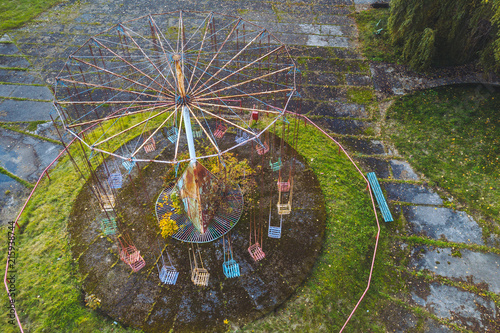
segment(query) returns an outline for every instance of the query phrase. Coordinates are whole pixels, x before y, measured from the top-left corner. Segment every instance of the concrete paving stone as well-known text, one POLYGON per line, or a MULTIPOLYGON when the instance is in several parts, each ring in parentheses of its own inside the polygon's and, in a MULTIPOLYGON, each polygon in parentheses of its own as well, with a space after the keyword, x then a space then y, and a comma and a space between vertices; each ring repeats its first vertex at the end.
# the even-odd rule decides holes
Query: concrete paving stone
POLYGON ((369 157, 365 157, 367 158, 358 158, 358 160, 362 163, 363 167, 363 170, 367 172, 375 172, 377 178, 388 178, 390 174, 389 173, 389 165, 387 161, 386 160, 369 157))
POLYGON ((319 5, 323 5, 332 6, 330 5, 339 6, 348 6, 352 5, 352 0, 314 0, 314 4, 319 5))
POLYGON ((314 120, 319 126, 328 131, 339 134, 356 135, 364 134, 364 133, 371 125, 371 123, 363 121, 356 120, 334 119, 323 118, 323 119, 314 120))
POLYGON ((49 101, 53 99, 53 95, 51 91, 47 87, 43 86, 16 85, 0 85, 0 97, 5 97, 10 98, 8 97, 31 99, 47 100, 49 101))
POLYGON ((351 14, 351 10, 349 7, 345 6, 331 6, 317 5, 313 4, 311 7, 311 11, 314 13, 319 13, 329 15, 347 15, 351 14))
POLYGON ((345 74, 345 80, 347 85, 354 86, 371 86, 372 84, 371 77, 366 75, 352 74, 345 74))
POLYGON ((25 121, 50 120, 50 113, 55 111, 53 105, 53 103, 49 102, 27 101, 8 100, 8 99, 0 102, 0 121, 6 122, 25 121))
POLYGON ((9 35, 5 34, 0 38, 0 43, 7 43, 12 41, 12 40, 9 35))
POLYGON ((339 25, 354 26, 356 25, 355 21, 352 17, 345 15, 327 15, 321 12, 320 11, 319 15, 315 16, 315 21, 313 22, 320 24, 330 24, 339 25))
POLYGON ((353 103, 333 102, 326 102, 318 105, 311 113, 313 115, 321 115, 335 117, 342 117, 363 118, 368 118, 368 113, 363 105, 353 103))
POLYGON ((61 150, 62 146, 19 133, 2 128, 0 128, 0 165, 10 172, 27 181, 34 182, 38 179, 41 173, 57 156, 61 150))
POLYGON ((450 248, 435 248, 431 249, 426 246, 422 246, 425 252, 421 252, 419 248, 412 249, 412 255, 409 266, 418 270, 422 270, 426 269, 438 275, 453 279, 459 279, 462 281, 481 285, 482 288, 500 295, 500 255, 493 253, 487 253, 475 252, 464 249, 460 249, 461 257, 453 256, 450 248))
POLYGON ((383 186, 387 192, 387 199, 394 201, 407 202, 416 204, 439 205, 443 204, 442 200, 437 193, 432 192, 431 190, 426 187, 422 185, 417 185, 406 183, 385 183, 381 186, 383 186))
POLYGON ((494 301, 482 297, 470 292, 461 290, 457 288, 436 283, 432 283, 425 287, 421 287, 419 291, 415 286, 411 293, 412 300, 417 304, 425 308, 430 312, 440 318, 447 319, 453 322, 464 325, 469 329, 478 332, 485 332, 493 327, 497 315, 494 301), (424 291, 421 289, 428 289, 424 291))
POLYGON ((26 58, 19 56, 1 56, 0 54, 0 68, 4 67, 19 68, 29 68, 30 64, 26 58))
POLYGON ((335 37, 325 36, 313 35, 309 35, 305 45, 312 46, 329 47, 350 48, 352 45, 350 38, 346 37, 335 37))
POLYGON ((390 163, 394 178, 400 180, 420 180, 419 176, 415 173, 411 167, 408 162, 404 161, 396 160, 391 160, 390 163))
POLYGON ((16 89, 16 85, 0 85, 0 97, 6 97, 10 96, 11 93, 16 89))
MULTIPOLYGON (((316 24, 311 24, 303 23, 299 24, 287 23, 277 23, 277 32, 286 33, 303 34, 316 35, 339 36, 354 36, 354 28, 349 26, 334 25, 316 24)), ((265 22, 261 24, 265 27, 265 22)))
POLYGON ((320 100, 326 100, 335 99, 342 95, 342 89, 337 87, 327 86, 303 86, 300 92, 302 98, 320 100))
POLYGON ((364 139, 347 137, 340 140, 342 144, 350 150, 366 155, 377 155, 384 154, 384 146, 382 142, 377 140, 364 139))
POLYGON ((428 318, 425 320, 424 327, 424 332, 427 333, 452 333, 459 332, 444 325, 432 319, 428 318))
POLYGON ((35 84, 41 84, 42 82, 40 79, 34 76, 28 71, 11 70, 3 69, 0 68, 0 82, 14 83, 35 84))
POLYGON ((342 75, 337 73, 326 73, 318 71, 312 72, 304 72, 302 83, 303 84, 327 85, 332 86, 343 85, 343 80, 342 75))
POLYGON ((438 240, 445 239, 451 242, 485 245, 482 238, 482 228, 469 216, 465 212, 457 211, 447 208, 424 206, 403 206, 403 213, 409 224, 411 234, 420 235, 424 235, 430 238, 438 240))
POLYGON ((11 43, 0 43, 0 55, 13 55, 20 54, 20 52, 18 48, 15 44, 11 43))
POLYGON ((3 174, 0 174, 0 226, 8 222, 15 220, 27 197, 30 192, 30 190, 15 180, 3 174))
MULTIPOLYGON (((291 56, 295 58, 300 56, 319 57, 329 59, 331 58, 336 59, 343 59, 354 60, 361 59, 361 55, 357 52, 355 50, 342 48, 334 48, 314 47, 297 45, 293 45, 288 48, 291 56)), ((342 73, 338 73, 339 75, 342 73)))
POLYGON ((363 72, 364 63, 361 61, 353 60, 333 59, 329 59, 306 59, 305 63, 308 71, 332 72, 336 73, 343 72, 363 72))

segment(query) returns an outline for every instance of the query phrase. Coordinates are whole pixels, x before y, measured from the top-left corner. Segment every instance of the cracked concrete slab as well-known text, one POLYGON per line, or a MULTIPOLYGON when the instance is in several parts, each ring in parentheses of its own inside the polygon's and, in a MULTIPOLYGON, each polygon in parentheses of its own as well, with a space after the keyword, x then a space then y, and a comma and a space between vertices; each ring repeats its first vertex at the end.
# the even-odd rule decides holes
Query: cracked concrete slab
POLYGON ((387 192, 387 199, 394 201, 407 202, 416 204, 437 205, 442 205, 443 203, 442 199, 440 198, 438 194, 433 192, 425 186, 421 185, 417 185, 406 183, 384 183, 383 186, 387 192))
POLYGON ((53 99, 53 95, 51 91, 48 87, 44 86, 15 85, 0 85, 0 97, 13 98, 34 99, 51 101, 53 99))
POLYGON ((0 68, 4 68, 8 67, 11 68, 29 68, 30 64, 26 58, 17 56, 4 56, 0 55, 0 68))
POLYGON ((15 44, 11 43, 0 43, 0 55, 12 55, 19 54, 20 52, 18 48, 15 44))
POLYGON ((395 160, 391 160, 390 163, 394 178, 400 180, 419 180, 419 176, 414 172, 409 163, 405 161, 395 160))
POLYGON ((52 102, 48 102, 16 100, 11 100, 7 99, 0 102, 0 121, 5 122, 25 121, 50 120, 50 113, 56 113, 52 102))
POLYGON ((469 216, 465 212, 457 211, 447 208, 427 206, 403 206, 403 215, 410 224, 411 234, 422 235, 438 240, 443 238, 449 241, 453 242, 473 244, 484 245, 482 237, 482 228, 469 216))
POLYGON ((421 252, 417 249, 412 249, 412 257, 410 261, 410 266, 418 270, 426 269, 435 273, 435 274, 449 278, 457 279, 474 284, 480 284, 482 288, 500 294, 500 255, 493 253, 487 253, 475 252, 464 249, 460 249, 461 256, 453 256, 451 248, 439 248, 431 249, 425 246, 423 247, 426 252, 421 252))
POLYGON ((1 69, 0 67, 0 82, 12 83, 35 84, 40 84, 44 83, 41 80, 34 76, 28 71, 17 70, 13 70, 1 69))
POLYGON ((21 178, 30 182, 35 182, 43 171, 57 156, 61 150, 62 146, 19 133, 2 128, 0 128, 0 165, 7 170, 21 178))
POLYGON ((479 332, 484 332, 492 328, 497 316, 496 309, 494 301, 482 297, 470 292, 461 290, 457 288, 436 283, 432 283, 426 286, 417 291, 415 287, 411 293, 412 300, 417 304, 423 307, 440 318, 448 319, 453 322, 461 324, 474 331, 479 332))
POLYGON ((25 201, 26 196, 30 193, 30 189, 27 188, 15 180, 3 174, 0 174, 0 226, 10 221, 14 221, 21 208, 25 201))

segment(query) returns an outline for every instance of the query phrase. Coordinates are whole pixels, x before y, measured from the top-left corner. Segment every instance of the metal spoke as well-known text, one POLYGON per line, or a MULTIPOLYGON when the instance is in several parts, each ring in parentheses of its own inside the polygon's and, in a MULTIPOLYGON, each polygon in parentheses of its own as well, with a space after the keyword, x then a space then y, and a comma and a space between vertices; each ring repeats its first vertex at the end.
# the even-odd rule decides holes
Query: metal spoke
MULTIPOLYGON (((215 85, 228 79, 229 78, 254 64, 263 59, 282 49, 283 47, 284 46, 279 46, 279 47, 273 50, 251 62, 251 63, 241 68, 227 76, 215 83, 209 86, 198 92, 200 94, 205 91, 209 89, 215 85)), ((260 77, 266 77, 270 75, 265 75, 260 77)), ((285 69, 289 69, 294 66, 291 66, 285 69)), ((258 78, 251 80, 253 81, 257 79, 259 79, 258 78)), ((274 72, 271 74, 273 74, 278 72, 274 72)))

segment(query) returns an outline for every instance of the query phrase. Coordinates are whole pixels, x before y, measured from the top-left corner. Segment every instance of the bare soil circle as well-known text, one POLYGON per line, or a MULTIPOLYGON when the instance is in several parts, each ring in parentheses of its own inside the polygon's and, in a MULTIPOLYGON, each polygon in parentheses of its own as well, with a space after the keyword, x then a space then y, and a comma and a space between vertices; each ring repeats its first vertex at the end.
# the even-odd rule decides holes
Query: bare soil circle
MULTIPOLYGON (((269 144, 273 148, 264 156, 257 155, 251 142, 238 148, 234 152, 238 158, 247 158, 253 170, 263 168, 256 175, 257 188, 251 199, 245 198, 245 208, 240 220, 231 232, 234 258, 240 266, 241 276, 229 279, 224 276, 222 266, 224 260, 222 239, 199 245, 204 266, 210 272, 210 279, 207 287, 198 287, 191 282, 190 263, 188 253, 190 244, 171 239, 163 241, 155 214, 155 201, 164 188, 163 176, 166 171, 165 165, 157 163, 142 164, 126 177, 122 188, 118 190, 116 197, 116 211, 119 233, 128 233, 147 264, 136 274, 119 257, 119 244, 115 236, 106 236, 102 233, 100 223, 104 216, 90 188, 95 181, 91 177, 75 201, 68 225, 72 253, 82 278, 82 287, 85 294, 94 295, 101 300, 99 312, 125 325, 135 327, 148 332, 215 332, 226 331, 230 325, 241 326, 270 312, 289 298, 308 275, 321 249, 325 225, 325 205, 319 182, 303 157, 285 142, 281 154, 283 162, 282 176, 287 180, 292 158, 294 163, 292 214, 283 215, 282 237, 278 239, 268 238, 269 211, 271 198, 271 225, 279 225, 280 217, 277 213, 276 205, 278 198, 277 184, 278 172, 270 170, 269 159, 276 160, 279 155, 280 138, 270 133, 269 144), (160 282, 156 264, 159 254, 157 247, 158 241, 168 243, 167 248, 173 263, 180 274, 175 285, 165 285, 160 282), (253 215, 261 222, 263 233, 263 250, 267 257, 256 263, 248 253, 250 220, 253 215)), ((229 144, 234 141, 236 135, 228 132, 223 139, 229 144)), ((164 149, 171 149, 171 145, 163 142, 164 149)))

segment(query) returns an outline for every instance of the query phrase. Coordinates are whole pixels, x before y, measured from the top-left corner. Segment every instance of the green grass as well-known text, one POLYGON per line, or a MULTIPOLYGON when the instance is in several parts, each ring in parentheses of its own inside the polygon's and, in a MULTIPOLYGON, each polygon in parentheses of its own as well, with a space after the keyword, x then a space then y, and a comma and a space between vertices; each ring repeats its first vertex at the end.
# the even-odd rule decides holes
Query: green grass
POLYGON ((383 132, 418 171, 424 174, 434 184, 445 190, 460 202, 454 205, 459 209, 464 209, 463 203, 479 216, 495 221, 498 228, 498 218, 500 211, 500 119, 497 114, 500 107, 500 92, 496 91, 491 92, 482 86, 456 86, 418 92, 412 95, 399 98, 387 112, 387 120, 383 132))
POLYGON ((64 1, 58 0, 0 0, 0 36, 7 30, 21 26, 41 13, 53 6, 64 1))
POLYGON ((350 88, 347 92, 347 98, 354 103, 366 105, 374 101, 374 95, 372 90, 370 89, 350 88))
POLYGON ((367 58, 374 61, 380 61, 396 63, 400 57, 390 43, 390 37, 387 28, 387 21, 389 17, 390 11, 389 9, 371 9, 353 14, 357 24, 359 32, 359 38, 361 42, 363 55, 367 58), (380 29, 383 29, 377 34, 376 32, 380 29))
POLYGON ((53 139, 42 136, 29 132, 29 131, 33 131, 36 130, 38 124, 40 123, 44 123, 44 121, 40 121, 42 122, 34 122, 29 124, 26 129, 29 130, 25 131, 20 128, 18 124, 5 124, 0 122, 0 127, 20 133, 26 135, 42 140, 50 142, 56 144, 61 144, 61 142, 53 139))
POLYGON ((2 167, 0 165, 0 174, 3 174, 8 176, 14 179, 28 188, 33 188, 34 186, 33 184, 13 174, 2 167))

